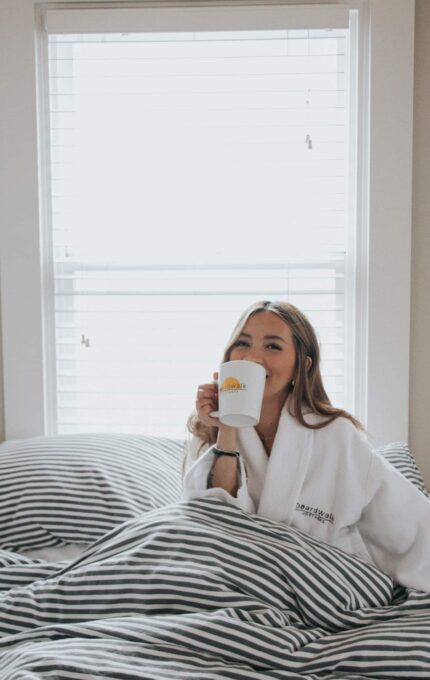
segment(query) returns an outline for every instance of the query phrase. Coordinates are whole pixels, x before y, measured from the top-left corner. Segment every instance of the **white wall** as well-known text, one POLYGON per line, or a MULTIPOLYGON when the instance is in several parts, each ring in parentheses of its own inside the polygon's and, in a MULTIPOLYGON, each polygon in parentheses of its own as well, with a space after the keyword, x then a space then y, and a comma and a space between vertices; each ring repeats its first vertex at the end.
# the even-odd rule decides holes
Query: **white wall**
POLYGON ((412 249, 411 336, 409 442, 422 470, 427 485, 430 489, 430 360, 429 356, 430 332, 430 133, 430 0, 416 0, 415 35, 414 122, 413 210, 412 249))
POLYGON ((1 312, 0 314, 0 441, 4 441, 4 419, 3 396, 3 380, 2 349, 2 345, 1 338, 2 340, 1 331, 1 312))
MULTIPOLYGON (((6 432, 9 415, 13 414, 22 423, 27 422, 35 435, 39 433, 38 424, 43 421, 43 400, 39 396, 43 383, 43 372, 41 362, 42 344, 40 291, 41 287, 38 189, 37 123, 34 104, 36 95, 34 29, 34 4, 28 0, 0 0, 0 236, 2 339, 4 409, 6 432), (37 395, 36 401, 30 397, 37 395)), ((8 438, 14 438, 17 432, 12 430, 8 438)))

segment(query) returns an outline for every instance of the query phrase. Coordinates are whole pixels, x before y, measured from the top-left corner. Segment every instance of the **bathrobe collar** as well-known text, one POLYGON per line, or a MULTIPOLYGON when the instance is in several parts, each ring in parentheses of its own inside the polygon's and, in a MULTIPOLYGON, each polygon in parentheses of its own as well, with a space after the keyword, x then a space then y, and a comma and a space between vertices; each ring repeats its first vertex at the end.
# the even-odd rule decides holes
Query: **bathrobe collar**
POLYGON ((311 457, 314 443, 314 430, 302 426, 284 407, 281 413, 278 428, 269 458, 255 428, 240 428, 239 433, 239 448, 244 459, 248 477, 248 486, 249 492, 257 508, 257 514, 279 521, 290 524, 292 520, 298 498, 311 457))

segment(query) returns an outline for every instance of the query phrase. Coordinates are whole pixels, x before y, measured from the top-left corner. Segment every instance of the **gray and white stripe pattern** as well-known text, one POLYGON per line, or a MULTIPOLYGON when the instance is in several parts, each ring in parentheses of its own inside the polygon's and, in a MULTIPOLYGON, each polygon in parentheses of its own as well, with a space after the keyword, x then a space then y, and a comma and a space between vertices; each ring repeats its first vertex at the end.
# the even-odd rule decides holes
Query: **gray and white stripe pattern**
POLYGON ((50 564, 35 564, 36 581, 28 582, 30 564, 22 557, 8 559, 5 551, 0 581, 4 589, 0 601, 0 677, 4 680, 32 679, 83 680, 199 679, 328 678, 428 678, 430 674, 430 595, 394 588, 390 578, 373 566, 285 526, 246 513, 212 498, 176 504, 152 511, 111 530, 71 565, 59 565, 54 575, 50 564))
POLYGON ((181 499, 180 468, 184 442, 178 440, 137 435, 107 434, 78 434, 32 438, 4 443, 0 447, 0 548, 15 550, 36 549, 70 543, 88 544, 99 538, 116 525, 150 510, 181 499))
POLYGON ((392 442, 392 443, 379 447, 377 451, 412 483, 416 486, 427 496, 429 496, 428 490, 426 488, 420 471, 414 458, 411 453, 407 444, 403 442, 392 442))
MULTIPOLYGON (((178 501, 181 497, 181 465, 184 441, 173 439, 138 435, 110 434, 82 434, 39 437, 0 444, 0 548, 15 550, 33 550, 71 544, 89 544, 117 525, 144 512, 178 501)), ((406 444, 399 442, 377 449, 381 454, 422 491, 426 493, 422 478, 406 444)))

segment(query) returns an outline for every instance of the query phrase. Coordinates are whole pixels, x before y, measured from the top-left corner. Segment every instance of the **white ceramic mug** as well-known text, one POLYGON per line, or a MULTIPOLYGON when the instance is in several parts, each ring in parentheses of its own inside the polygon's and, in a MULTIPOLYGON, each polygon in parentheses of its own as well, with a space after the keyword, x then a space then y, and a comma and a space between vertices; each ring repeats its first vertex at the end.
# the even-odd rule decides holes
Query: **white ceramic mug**
POLYGON ((266 377, 266 372, 263 366, 254 362, 243 360, 232 360, 224 363, 220 366, 218 384, 218 396, 219 410, 210 414, 214 417, 218 417, 223 424, 235 427, 250 427, 258 424, 260 416, 266 377))

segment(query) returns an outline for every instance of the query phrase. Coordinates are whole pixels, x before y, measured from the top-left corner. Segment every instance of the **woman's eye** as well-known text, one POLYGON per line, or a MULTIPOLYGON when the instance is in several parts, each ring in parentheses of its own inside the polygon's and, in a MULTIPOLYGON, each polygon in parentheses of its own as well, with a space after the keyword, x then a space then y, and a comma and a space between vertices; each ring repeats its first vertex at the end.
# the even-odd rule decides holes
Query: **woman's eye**
POLYGON ((280 351, 282 350, 281 346, 280 346, 275 343, 270 343, 267 347, 268 349, 272 349, 280 351))
POLYGON ((234 344, 233 346, 236 347, 248 347, 249 345, 246 341, 242 340, 237 340, 234 344))

